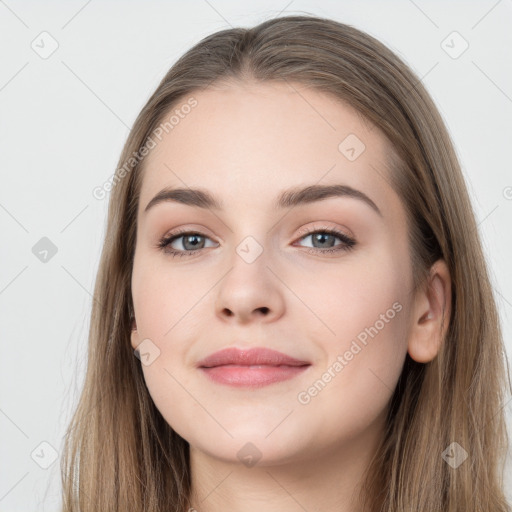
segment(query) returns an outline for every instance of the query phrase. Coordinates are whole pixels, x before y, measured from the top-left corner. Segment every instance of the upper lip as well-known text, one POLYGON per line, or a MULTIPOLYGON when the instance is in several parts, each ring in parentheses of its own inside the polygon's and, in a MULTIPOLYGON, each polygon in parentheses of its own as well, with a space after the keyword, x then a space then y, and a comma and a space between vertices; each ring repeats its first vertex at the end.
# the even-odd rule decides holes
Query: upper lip
POLYGON ((279 366, 283 365, 290 366, 300 366, 309 365, 309 362, 296 359, 280 352, 267 348, 259 347, 248 349, 241 349, 234 347, 229 347, 212 354, 203 359, 198 363, 198 367, 212 367, 232 364, 246 366, 256 365, 279 366))

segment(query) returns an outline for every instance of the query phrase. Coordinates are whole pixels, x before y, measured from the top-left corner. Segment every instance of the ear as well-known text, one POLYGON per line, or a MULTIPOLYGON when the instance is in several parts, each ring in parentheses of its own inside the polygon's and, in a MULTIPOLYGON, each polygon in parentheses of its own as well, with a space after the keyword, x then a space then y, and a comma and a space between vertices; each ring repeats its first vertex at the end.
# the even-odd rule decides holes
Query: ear
POLYGON ((131 345, 134 350, 135 350, 138 345, 140 344, 139 335, 137 329, 136 321, 134 317, 132 317, 132 321, 131 340, 131 345))
POLYGON ((447 266, 444 260, 440 259, 431 267, 430 274, 424 289, 418 292, 414 302, 412 324, 408 344, 408 351, 411 358, 418 362, 425 363, 435 358, 440 349, 447 331, 451 314, 451 277, 447 266))

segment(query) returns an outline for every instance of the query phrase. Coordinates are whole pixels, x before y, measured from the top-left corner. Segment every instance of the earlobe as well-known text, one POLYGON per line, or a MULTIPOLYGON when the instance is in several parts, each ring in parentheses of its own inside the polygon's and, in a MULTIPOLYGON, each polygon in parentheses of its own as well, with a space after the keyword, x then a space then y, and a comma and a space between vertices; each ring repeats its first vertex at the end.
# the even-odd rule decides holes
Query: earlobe
POLYGON ((451 277, 447 266, 444 260, 438 260, 432 267, 425 289, 418 293, 413 310, 413 322, 408 342, 408 351, 411 358, 418 362, 427 363, 436 357, 441 347, 445 337, 451 315, 451 277))

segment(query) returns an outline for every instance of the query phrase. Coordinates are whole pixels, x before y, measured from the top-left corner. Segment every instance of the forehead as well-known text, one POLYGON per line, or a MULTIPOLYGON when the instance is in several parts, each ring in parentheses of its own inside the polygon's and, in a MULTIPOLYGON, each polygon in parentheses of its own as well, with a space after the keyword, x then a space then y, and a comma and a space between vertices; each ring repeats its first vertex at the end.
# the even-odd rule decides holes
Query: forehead
POLYGON ((389 185, 386 154, 389 150, 389 144, 385 137, 350 106, 329 95, 297 83, 242 83, 238 82, 195 92, 179 101, 164 118, 164 122, 175 112, 172 127, 153 139, 157 144, 145 158, 139 208, 140 214, 153 196, 165 187, 202 188, 209 190, 227 204, 258 208, 271 207, 280 191, 299 185, 324 184, 342 184, 361 190, 381 204, 393 198, 381 197, 393 193, 389 185), (180 109, 192 96, 196 102, 194 108, 180 109))

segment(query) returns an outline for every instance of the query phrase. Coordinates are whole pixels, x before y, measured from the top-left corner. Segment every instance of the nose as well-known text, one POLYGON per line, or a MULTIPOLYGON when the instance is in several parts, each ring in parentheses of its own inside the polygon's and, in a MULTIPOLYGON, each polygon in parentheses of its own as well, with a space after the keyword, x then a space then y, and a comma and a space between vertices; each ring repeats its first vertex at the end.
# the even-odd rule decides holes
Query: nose
POLYGON ((215 303, 216 313, 222 321, 231 323, 244 324, 252 322, 270 322, 275 321, 283 315, 285 307, 282 282, 276 277, 275 272, 269 268, 264 251, 255 261, 249 262, 236 253, 232 261, 232 265, 230 269, 221 280, 219 284, 215 303))

